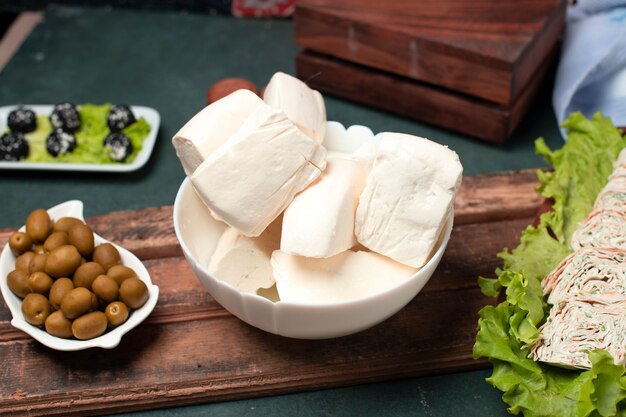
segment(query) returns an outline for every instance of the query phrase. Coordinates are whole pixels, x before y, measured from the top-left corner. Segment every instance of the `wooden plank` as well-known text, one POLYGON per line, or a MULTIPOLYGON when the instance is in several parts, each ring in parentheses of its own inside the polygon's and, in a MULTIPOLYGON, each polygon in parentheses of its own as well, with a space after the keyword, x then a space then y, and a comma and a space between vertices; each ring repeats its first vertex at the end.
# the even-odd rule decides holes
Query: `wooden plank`
MULTIPOLYGON (((537 182, 530 171, 466 178, 457 203, 457 221, 447 249, 439 267, 425 288, 401 311, 381 324, 358 334, 330 340, 311 341, 291 339, 273 335, 247 325, 224 310, 204 289, 175 245, 175 238, 171 223, 171 207, 108 214, 87 220, 103 236, 123 243, 142 255, 153 280, 161 289, 157 306, 149 318, 123 338, 120 346, 112 350, 90 350, 78 352, 59 352, 47 348, 10 326, 10 313, 4 304, 0 302, 0 415, 92 415, 277 394, 427 374, 473 369, 485 366, 486 362, 473 360, 471 353, 476 327, 476 312, 485 305, 496 301, 481 295, 476 283, 477 275, 490 275, 499 264, 494 254, 504 247, 513 247, 519 239, 519 233, 534 219, 521 209, 509 214, 499 206, 513 207, 506 198, 525 203, 537 182)), ((11 231, 0 231, 0 239, 4 242, 11 231)))
POLYGON ((551 65, 554 54, 545 61, 528 86, 511 105, 505 106, 478 99, 474 97, 363 66, 336 59, 307 50, 299 53, 296 59, 297 76, 306 82, 311 87, 324 93, 360 103, 424 122, 436 125, 490 142, 498 144, 504 143, 519 124, 526 111, 539 90, 551 65))
POLYGON ((566 4, 565 0, 525 0, 519 1, 481 0, 469 2, 462 0, 440 0, 380 2, 369 0, 345 0, 339 3, 328 0, 303 0, 298 2, 294 17, 296 42, 299 46, 355 63, 446 88, 503 105, 510 105, 523 90, 556 44, 563 28, 566 4))

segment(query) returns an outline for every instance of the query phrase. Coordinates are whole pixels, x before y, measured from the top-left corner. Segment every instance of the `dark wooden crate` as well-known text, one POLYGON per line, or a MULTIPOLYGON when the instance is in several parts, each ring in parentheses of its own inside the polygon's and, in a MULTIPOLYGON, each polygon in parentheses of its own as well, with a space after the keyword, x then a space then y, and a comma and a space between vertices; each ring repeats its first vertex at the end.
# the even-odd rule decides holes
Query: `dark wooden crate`
POLYGON ((303 48, 384 71, 504 105, 511 105, 531 81, 539 67, 553 50, 563 29, 566 5, 566 0, 399 0, 391 2, 371 0, 299 0, 294 17, 296 43, 303 48))

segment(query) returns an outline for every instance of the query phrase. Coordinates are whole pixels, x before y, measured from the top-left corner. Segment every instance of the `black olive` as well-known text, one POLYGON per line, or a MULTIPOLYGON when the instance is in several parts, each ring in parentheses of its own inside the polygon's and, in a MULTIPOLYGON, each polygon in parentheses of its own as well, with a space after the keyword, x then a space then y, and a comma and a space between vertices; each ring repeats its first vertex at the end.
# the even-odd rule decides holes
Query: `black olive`
POLYGON ((121 133, 115 132, 109 134, 104 141, 103 146, 109 150, 109 157, 114 161, 119 162, 123 162, 133 151, 133 146, 129 138, 125 135, 121 133))
POLYGON ((64 103, 56 104, 50 116, 50 121, 54 129, 61 129, 64 131, 74 133, 81 125, 80 115, 75 105, 66 102, 64 103))
POLYGON ((46 149, 51 155, 55 157, 69 153, 73 151, 77 145, 77 141, 75 136, 71 133, 66 132, 61 129, 56 129, 46 138, 46 149))
POLYGON ((27 133, 34 131, 37 127, 36 116, 33 110, 26 108, 20 105, 18 108, 10 112, 8 116, 7 124, 10 130, 14 132, 27 133))
POLYGON ((113 105, 110 110, 107 117, 107 122, 109 129, 113 132, 119 132, 132 124, 136 122, 135 116, 129 106, 125 105, 113 105))
POLYGON ((29 152, 29 145, 23 134, 19 132, 12 132, 10 133, 6 133, 0 136, 0 160, 7 161, 17 161, 28 156, 29 152))

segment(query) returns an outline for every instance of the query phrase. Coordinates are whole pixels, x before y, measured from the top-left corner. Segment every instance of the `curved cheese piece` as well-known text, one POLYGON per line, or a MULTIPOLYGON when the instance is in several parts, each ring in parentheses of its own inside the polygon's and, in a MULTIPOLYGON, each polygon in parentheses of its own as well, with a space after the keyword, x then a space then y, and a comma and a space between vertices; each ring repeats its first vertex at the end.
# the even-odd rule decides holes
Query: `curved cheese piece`
POLYGON ((263 104, 262 100, 255 94, 248 90, 238 90, 206 107, 192 118, 173 136, 172 143, 187 175, 191 176, 198 166, 233 135, 256 108, 263 104))
POLYGON ((626 299, 626 250, 608 249, 584 248, 577 251, 567 257, 547 276, 542 281, 545 296, 549 294, 548 303, 556 305, 573 297, 583 297, 592 296, 612 298, 616 296, 626 299))
POLYGON ((603 349, 613 356, 616 364, 625 364, 626 338, 626 301, 610 302, 605 302, 595 299, 572 299, 566 303, 553 307, 545 324, 539 329, 540 333, 539 339, 531 350, 531 357, 535 360, 566 367, 585 369, 591 368, 591 364, 586 353, 596 349, 603 349))
POLYGON ((424 265, 431 255, 447 218, 452 210, 453 202, 461 182, 462 166, 456 153, 446 147, 426 139, 404 134, 386 132, 378 135, 379 140, 372 169, 367 179, 365 188, 360 198, 356 214, 355 231, 357 240, 368 248, 407 265, 418 268, 424 265))
POLYGON ((290 254, 318 258, 324 258, 336 255, 351 248, 357 243, 354 234, 354 222, 355 212, 359 197, 363 189, 369 166, 363 162, 346 158, 334 157, 328 159, 326 168, 318 180, 296 196, 293 201, 284 212, 282 235, 280 249, 284 252, 290 254))
POLYGON ((626 211, 621 211, 605 210, 591 213, 582 223, 572 236, 571 246, 575 250, 579 248, 593 247, 600 248, 617 248, 626 250, 626 211))
POLYGON ((376 253, 346 251, 329 258, 307 258, 290 255, 280 251, 274 251, 271 258, 277 289, 281 300, 301 304, 326 304, 351 301, 378 293, 397 285, 405 280, 415 273, 416 269, 408 267, 376 253))
POLYGON ((317 91, 310 88, 302 81, 292 76, 281 72, 278 72, 273 75, 265 89, 263 96, 264 101, 271 106, 283 110, 291 121, 303 132, 320 145, 324 139, 326 124, 326 111, 324 101, 322 95, 317 91))
POLYGON ((246 237, 234 228, 227 228, 218 241, 216 249, 209 262, 207 268, 218 279, 231 283, 242 291, 255 293, 262 288, 270 288, 275 282, 270 261, 272 252, 279 248, 282 218, 277 218, 259 237, 246 237))
POLYGON ((296 194, 304 189, 318 177, 326 165, 326 153, 324 148, 302 133, 287 117, 284 113, 263 103, 255 109, 236 133, 214 152, 199 166, 191 177, 191 182, 201 199, 215 216, 247 236, 258 236, 291 202, 296 194))

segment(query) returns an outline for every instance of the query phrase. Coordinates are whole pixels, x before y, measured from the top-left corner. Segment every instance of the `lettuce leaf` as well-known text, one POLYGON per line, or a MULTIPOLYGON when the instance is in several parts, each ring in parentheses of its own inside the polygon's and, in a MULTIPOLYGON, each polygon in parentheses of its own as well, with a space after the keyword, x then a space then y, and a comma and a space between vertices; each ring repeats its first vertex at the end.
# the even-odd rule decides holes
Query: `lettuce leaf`
POLYGON ((487 357, 493 365, 493 373, 486 381, 504 392, 503 399, 509 406, 508 411, 514 414, 522 413, 527 417, 556 416, 576 417, 595 416, 626 416, 626 376, 623 365, 615 365, 611 356, 603 351, 590 352, 590 357, 593 367, 589 371, 568 370, 533 361, 528 358, 527 346, 537 340, 539 327, 549 312, 549 305, 545 302, 540 284, 543 277, 553 270, 571 251, 569 243, 576 228, 591 210, 597 196, 613 170, 612 163, 626 144, 626 140, 608 119, 597 113, 590 121, 579 113, 573 113, 564 124, 569 130, 568 140, 560 150, 551 151, 540 137, 536 142, 536 151, 554 166, 554 172, 538 171, 540 184, 537 190, 543 196, 554 200, 553 211, 542 215, 538 227, 529 226, 522 234, 519 245, 511 251, 505 250, 498 255, 503 261, 503 268, 496 271, 497 279, 479 277, 478 284, 485 295, 496 296, 506 288, 506 300, 496 306, 486 306, 479 313, 478 331, 473 351, 474 358, 487 357))

